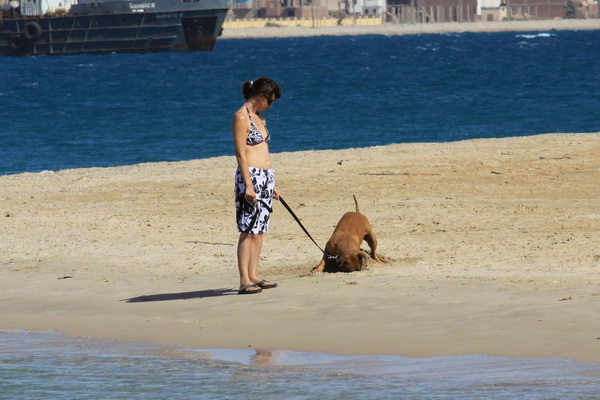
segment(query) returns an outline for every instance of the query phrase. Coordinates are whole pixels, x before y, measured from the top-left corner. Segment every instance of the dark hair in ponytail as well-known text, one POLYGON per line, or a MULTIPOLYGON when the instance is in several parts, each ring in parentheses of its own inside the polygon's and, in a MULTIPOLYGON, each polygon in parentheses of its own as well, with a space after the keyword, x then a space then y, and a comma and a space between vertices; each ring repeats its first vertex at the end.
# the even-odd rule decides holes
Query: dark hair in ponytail
POLYGON ((242 89, 242 93, 245 100, 247 100, 252 97, 259 94, 264 94, 268 98, 272 98, 274 94, 275 99, 279 99, 281 96, 281 90, 276 82, 272 79, 263 77, 253 81, 247 81, 243 83, 242 89))

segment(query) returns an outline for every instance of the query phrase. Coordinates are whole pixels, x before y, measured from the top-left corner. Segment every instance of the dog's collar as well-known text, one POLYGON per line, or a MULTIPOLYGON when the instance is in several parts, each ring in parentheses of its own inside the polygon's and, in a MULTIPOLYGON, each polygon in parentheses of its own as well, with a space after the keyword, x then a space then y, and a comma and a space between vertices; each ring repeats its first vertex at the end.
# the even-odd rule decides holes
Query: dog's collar
POLYGON ((336 259, 349 255, 354 254, 359 252, 357 251, 353 250, 355 251, 347 252, 343 252, 336 255, 332 255, 326 252, 325 253, 327 257, 327 259, 331 260, 332 259, 336 259))

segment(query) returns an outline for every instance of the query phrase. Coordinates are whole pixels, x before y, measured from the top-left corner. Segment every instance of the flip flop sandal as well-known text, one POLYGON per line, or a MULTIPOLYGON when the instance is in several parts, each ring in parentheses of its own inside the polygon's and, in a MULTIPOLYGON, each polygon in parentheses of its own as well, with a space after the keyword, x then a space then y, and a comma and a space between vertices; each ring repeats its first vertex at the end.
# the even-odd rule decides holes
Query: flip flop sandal
POLYGON ((242 286, 238 292, 238 294, 253 294, 262 292, 262 289, 256 284, 248 284, 250 285, 246 285, 242 286), (259 288, 257 289, 249 290, 250 288, 254 288, 253 287, 259 288))
POLYGON ((255 284, 262 289, 267 289, 274 288, 278 286, 277 283, 268 283, 268 281, 267 280, 263 280, 255 284))

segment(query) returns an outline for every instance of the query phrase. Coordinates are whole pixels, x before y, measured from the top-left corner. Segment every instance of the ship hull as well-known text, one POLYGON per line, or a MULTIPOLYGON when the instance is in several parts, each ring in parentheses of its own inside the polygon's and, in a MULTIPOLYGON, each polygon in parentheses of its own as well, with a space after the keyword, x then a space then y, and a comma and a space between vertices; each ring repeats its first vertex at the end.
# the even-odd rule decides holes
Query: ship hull
POLYGON ((59 17, 21 18, 3 19, 0 34, 0 56, 100 54, 125 52, 190 51, 211 51, 221 30, 227 11, 226 9, 180 10, 171 9, 163 11, 154 10, 139 12, 122 12, 72 15, 68 14, 59 17))

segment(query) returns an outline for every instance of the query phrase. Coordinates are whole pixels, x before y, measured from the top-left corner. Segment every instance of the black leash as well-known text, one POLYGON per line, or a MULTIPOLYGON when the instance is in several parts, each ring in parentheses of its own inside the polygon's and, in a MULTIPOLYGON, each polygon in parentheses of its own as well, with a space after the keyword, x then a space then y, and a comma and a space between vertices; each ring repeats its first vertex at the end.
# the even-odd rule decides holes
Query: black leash
POLYGON ((317 247, 325 254, 326 254, 324 250, 319 246, 306 229, 303 225, 299 219, 288 205, 281 196, 279 196, 279 200, 281 203, 283 205, 296 221, 302 229, 317 247))

